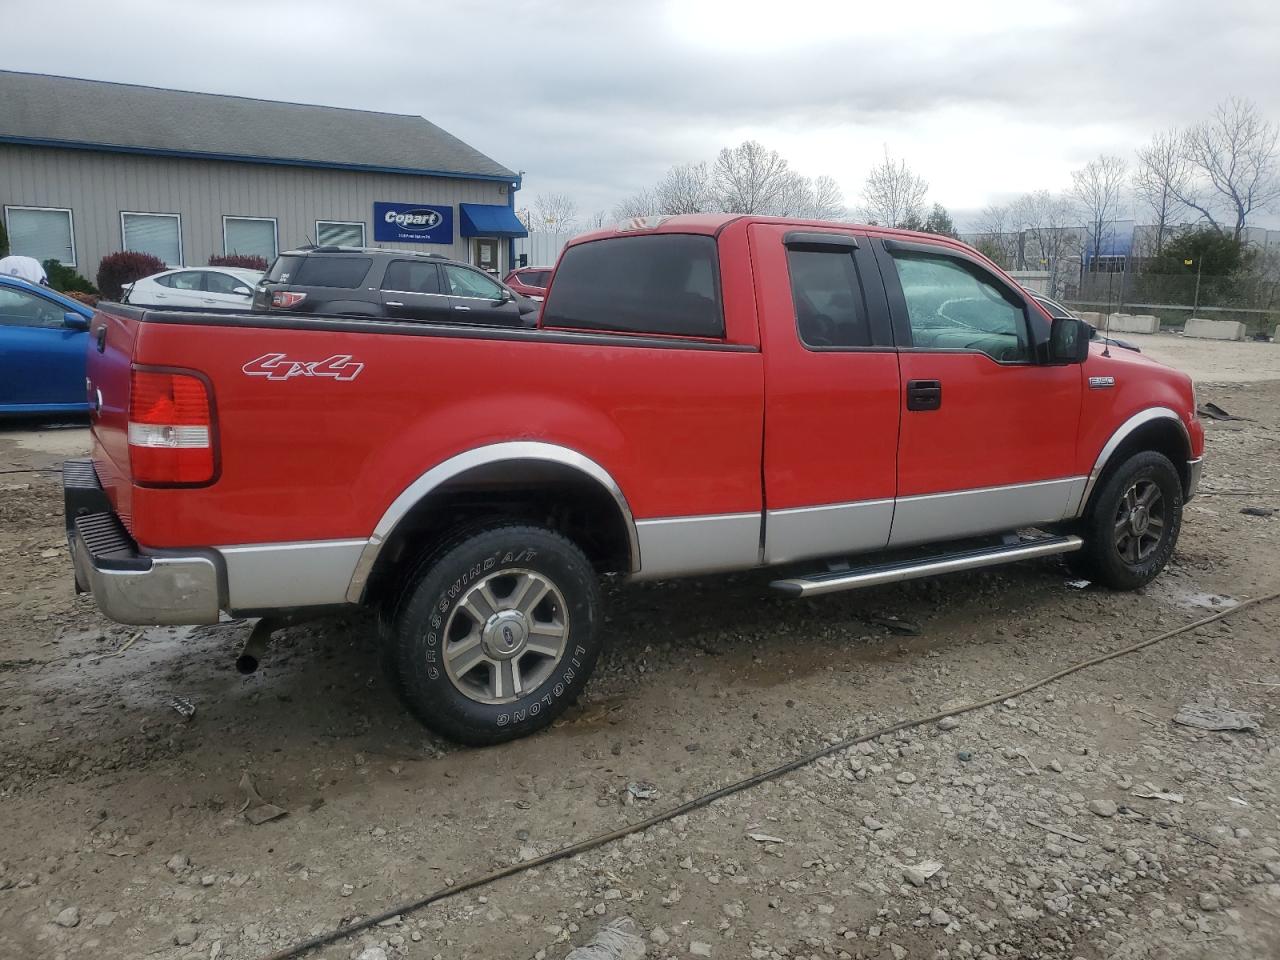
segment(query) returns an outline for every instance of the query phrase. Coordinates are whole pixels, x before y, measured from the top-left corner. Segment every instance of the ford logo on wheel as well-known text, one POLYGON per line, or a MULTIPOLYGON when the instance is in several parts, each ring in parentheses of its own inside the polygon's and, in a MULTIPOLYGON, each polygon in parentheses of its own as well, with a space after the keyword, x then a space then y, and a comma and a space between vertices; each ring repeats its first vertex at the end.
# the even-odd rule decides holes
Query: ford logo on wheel
POLYGON ((385 221, 390 224, 394 224, 404 232, 425 233, 430 231, 440 224, 442 217, 438 211, 427 209, 393 210, 387 210, 384 216, 385 221))

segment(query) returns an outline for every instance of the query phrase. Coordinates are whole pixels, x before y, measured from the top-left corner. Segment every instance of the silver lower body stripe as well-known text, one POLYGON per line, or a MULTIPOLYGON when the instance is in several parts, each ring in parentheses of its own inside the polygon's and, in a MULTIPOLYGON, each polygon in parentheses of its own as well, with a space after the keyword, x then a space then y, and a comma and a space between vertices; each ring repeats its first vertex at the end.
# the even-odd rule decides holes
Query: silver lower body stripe
POLYGON ((888 541, 894 513, 894 501, 890 499, 874 500, 768 511, 766 517, 765 562, 770 565, 811 558, 884 549, 888 541))
POLYGON ((1059 521, 1074 514, 1087 482, 1087 477, 1070 477, 1061 479, 899 498, 896 503, 889 546, 893 547, 949 540, 1059 521))
POLYGON ((357 539, 225 546, 216 548, 223 558, 227 576, 228 608, 234 610, 278 609, 346 603, 348 586, 367 540, 357 539))
POLYGON ((636 522, 641 562, 640 571, 632 577, 639 580, 729 571, 759 566, 760 560, 761 512, 640 520, 636 522))

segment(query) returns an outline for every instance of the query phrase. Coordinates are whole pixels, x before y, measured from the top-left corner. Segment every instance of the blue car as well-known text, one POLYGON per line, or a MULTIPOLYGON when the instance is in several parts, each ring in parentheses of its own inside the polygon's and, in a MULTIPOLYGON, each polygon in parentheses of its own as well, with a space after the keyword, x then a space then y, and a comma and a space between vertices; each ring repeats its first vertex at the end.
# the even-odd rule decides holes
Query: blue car
POLYGON ((21 414, 67 414, 87 412, 89 408, 85 384, 88 329, 94 311, 91 307, 46 288, 12 276, 0 275, 0 415, 21 414))

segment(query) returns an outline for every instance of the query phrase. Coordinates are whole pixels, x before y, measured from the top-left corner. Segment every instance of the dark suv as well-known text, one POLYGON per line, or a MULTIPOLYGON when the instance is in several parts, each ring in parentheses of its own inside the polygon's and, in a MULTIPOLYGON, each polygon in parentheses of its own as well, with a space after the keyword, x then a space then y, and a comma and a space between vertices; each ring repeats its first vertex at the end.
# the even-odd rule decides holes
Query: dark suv
POLYGON ((473 266, 437 255, 387 249, 326 246, 290 250, 279 255, 254 291, 253 308, 254 312, 284 312, 356 317, 378 317, 438 323, 462 323, 513 326, 535 326, 539 304, 521 296, 473 266))

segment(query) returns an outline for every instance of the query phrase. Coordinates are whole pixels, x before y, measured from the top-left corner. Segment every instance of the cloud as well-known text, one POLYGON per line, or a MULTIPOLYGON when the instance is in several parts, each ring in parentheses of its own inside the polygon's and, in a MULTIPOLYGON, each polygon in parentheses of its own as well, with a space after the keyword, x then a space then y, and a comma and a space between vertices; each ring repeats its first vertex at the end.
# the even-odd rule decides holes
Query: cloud
POLYGON ((856 5, 830 0, 687 0, 658 4, 531 2, 478 6, 412 2, 348 3, 302 0, 122 2, 106 18, 97 3, 68 0, 59 7, 59 28, 50 32, 39 9, 10 11, 8 26, 24 41, 5 50, 9 68, 423 115, 510 167, 526 171, 526 196, 547 189, 571 194, 584 212, 608 208, 676 163, 712 157, 719 147, 750 135, 782 150, 803 173, 836 176, 851 202, 884 143, 931 179, 933 199, 958 208, 977 208, 1006 191, 1066 185, 1069 171, 1101 151, 1130 155, 1154 130, 1194 121, 1228 94, 1250 95, 1267 115, 1280 120, 1279 6, 1268 2, 1021 2, 856 5))

